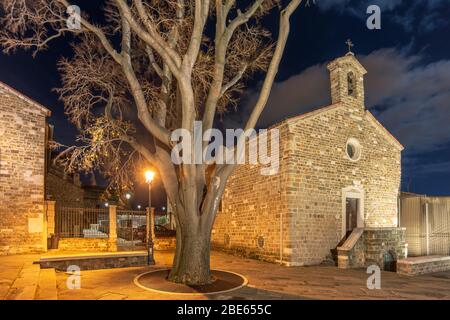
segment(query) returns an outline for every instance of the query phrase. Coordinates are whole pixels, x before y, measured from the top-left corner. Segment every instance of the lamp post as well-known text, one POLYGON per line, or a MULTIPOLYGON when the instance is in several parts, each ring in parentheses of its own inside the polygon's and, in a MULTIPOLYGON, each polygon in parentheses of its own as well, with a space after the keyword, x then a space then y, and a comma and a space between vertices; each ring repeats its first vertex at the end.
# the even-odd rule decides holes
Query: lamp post
POLYGON ((149 170, 145 172, 145 178, 148 185, 149 192, 148 203, 148 207, 151 208, 151 188, 152 182, 154 178, 155 174, 155 172, 149 170))
POLYGON ((152 219, 153 219, 151 204, 151 189, 152 183, 155 175, 155 171, 147 170, 145 173, 145 178, 148 185, 149 194, 148 203, 148 210, 147 215, 150 215, 147 219, 147 242, 146 240, 147 245, 148 259, 148 264, 154 264, 153 249, 153 240, 152 238, 153 230, 150 229, 153 227, 153 223, 152 219))

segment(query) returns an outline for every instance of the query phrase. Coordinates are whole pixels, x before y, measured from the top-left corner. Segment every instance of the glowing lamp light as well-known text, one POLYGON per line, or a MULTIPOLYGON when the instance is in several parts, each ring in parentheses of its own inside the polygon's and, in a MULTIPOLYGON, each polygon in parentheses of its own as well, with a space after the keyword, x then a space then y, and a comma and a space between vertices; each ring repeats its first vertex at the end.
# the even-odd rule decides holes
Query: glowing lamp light
POLYGON ((130 193, 126 193, 126 195, 125 196, 128 201, 131 197, 131 194, 130 193))
POLYGON ((150 170, 149 170, 145 172, 145 178, 147 183, 150 184, 151 184, 154 178, 155 174, 155 172, 150 170))
POLYGON ((109 205, 108 201, 107 203, 106 201, 104 205, 106 206, 104 207, 106 207, 110 206, 109 205))
POLYGON ((138 205, 137 208, 139 211, 141 209, 141 205, 138 205))

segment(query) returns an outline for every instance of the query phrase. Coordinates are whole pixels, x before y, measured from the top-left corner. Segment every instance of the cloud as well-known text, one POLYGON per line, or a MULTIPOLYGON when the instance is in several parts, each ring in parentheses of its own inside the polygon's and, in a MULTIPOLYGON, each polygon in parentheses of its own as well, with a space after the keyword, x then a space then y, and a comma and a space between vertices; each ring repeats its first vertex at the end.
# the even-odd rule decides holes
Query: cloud
POLYGON ((444 5, 448 4, 448 0, 359 0, 319 0, 315 2, 319 8, 324 11, 333 11, 342 14, 349 14, 364 19, 368 17, 366 10, 369 5, 377 5, 381 8, 382 18, 386 16, 393 21, 403 26, 408 32, 416 29, 425 32, 429 32, 437 28, 447 25, 448 21, 445 11, 441 10, 444 5))
MULTIPOLYGON (((405 52, 395 49, 389 48, 375 51, 366 56, 358 57, 368 71, 365 79, 366 105, 375 115, 406 147, 405 155, 414 156, 442 149, 450 144, 450 60, 443 60, 427 64, 422 64, 422 57, 418 55, 408 56, 405 52)), ((300 74, 275 84, 272 91, 266 108, 258 124, 261 127, 266 127, 287 117, 307 112, 330 103, 330 86, 328 72, 324 64, 318 64, 305 70, 300 74)), ((230 126, 242 126, 241 119, 246 119, 257 96, 254 92, 249 94, 243 110, 230 126)))
POLYGON ((321 10, 336 10, 342 12, 350 12, 354 13, 362 10, 364 14, 367 7, 371 5, 378 5, 381 10, 386 10, 390 11, 402 4, 403 0, 357 0, 359 1, 351 0, 320 0, 315 2, 321 10))
POLYGON ((430 162, 432 163, 426 162, 427 163, 416 161, 412 161, 404 163, 408 168, 406 176, 417 177, 428 177, 431 175, 449 175, 450 161, 436 162, 430 162))
MULTIPOLYGON (((325 65, 316 65, 307 69, 300 74, 293 76, 285 81, 274 84, 272 88, 268 103, 258 122, 258 127, 267 127, 287 117, 293 116, 307 112, 317 108, 318 106, 322 106, 330 104, 331 100, 328 90, 329 76, 325 65)), ((242 120, 248 118, 252 107, 258 98, 256 92, 251 92, 243 103, 244 109, 239 115, 235 115, 232 119, 233 123, 228 123, 227 127, 243 127, 242 120)))
POLYGON ((376 51, 360 60, 369 72, 367 76, 366 87, 367 97, 366 104, 369 108, 373 108, 376 117, 402 141, 408 148, 409 155, 438 150, 450 142, 450 60, 443 60, 424 65, 420 63, 421 56, 409 56, 394 49, 385 49, 376 51))

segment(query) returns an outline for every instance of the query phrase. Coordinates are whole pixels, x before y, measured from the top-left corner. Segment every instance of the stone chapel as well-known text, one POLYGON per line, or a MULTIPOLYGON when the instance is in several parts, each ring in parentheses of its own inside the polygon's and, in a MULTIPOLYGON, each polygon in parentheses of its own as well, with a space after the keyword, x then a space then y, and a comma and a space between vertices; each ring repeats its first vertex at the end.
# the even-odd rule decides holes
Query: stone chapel
POLYGON ((367 72, 353 54, 349 53, 327 64, 330 75, 332 104, 314 111, 287 119, 273 126, 280 131, 280 168, 277 174, 269 176, 260 175, 260 165, 240 165, 228 182, 212 233, 213 247, 246 256, 291 266, 311 265, 334 261, 340 268, 359 267, 377 264, 383 269, 389 269, 392 262, 406 257, 405 230, 398 227, 398 204, 401 176, 401 154, 403 147, 377 120, 365 106, 364 93, 364 76, 367 72))

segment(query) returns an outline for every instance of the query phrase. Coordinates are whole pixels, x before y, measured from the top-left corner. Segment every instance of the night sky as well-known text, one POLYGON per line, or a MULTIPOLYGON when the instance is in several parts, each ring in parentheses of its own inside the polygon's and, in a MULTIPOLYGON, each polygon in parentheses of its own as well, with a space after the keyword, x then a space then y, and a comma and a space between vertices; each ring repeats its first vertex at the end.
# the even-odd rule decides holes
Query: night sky
MULTIPOLYGON (((259 122, 259 127, 265 127, 290 116, 299 114, 330 104, 329 79, 325 64, 347 52, 345 41, 350 37, 355 45, 353 50, 368 72, 365 79, 366 93, 366 105, 383 125, 404 145, 403 162, 402 190, 433 195, 450 195, 450 40, 450 0, 316 0, 316 5, 308 8, 301 7, 293 17, 290 37, 275 85, 272 91, 269 103, 259 122), (382 30, 369 30, 366 26, 366 7, 375 3, 381 7, 382 30)), ((60 57, 70 55, 69 44, 72 39, 60 39, 52 43, 49 49, 33 59, 29 52, 17 52, 8 56, 0 54, 0 81, 6 83, 48 107, 53 112, 49 122, 55 125, 55 136, 57 140, 66 144, 72 144, 77 131, 66 119, 63 108, 52 88, 61 86, 55 64, 60 57)), ((225 119, 225 126, 239 126, 241 119, 245 118, 261 79, 256 77, 250 85, 237 113, 225 119)), ((75 2, 95 17, 99 13, 97 1, 82 0, 75 2)), ((137 190, 135 204, 146 197, 145 184, 137 190)), ((265 20, 276 34, 277 20, 275 16, 265 20)), ((154 193, 157 205, 163 205, 160 187, 154 193)))

